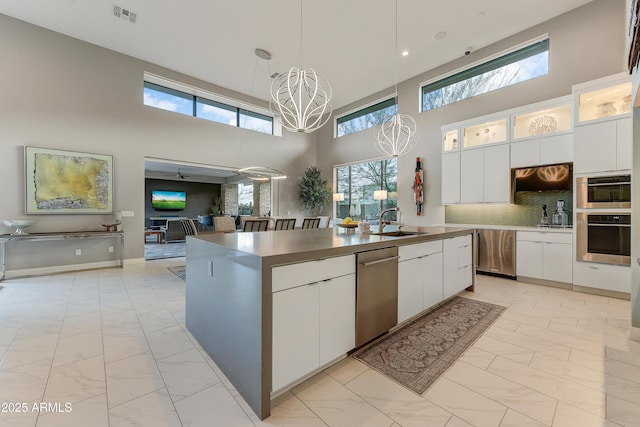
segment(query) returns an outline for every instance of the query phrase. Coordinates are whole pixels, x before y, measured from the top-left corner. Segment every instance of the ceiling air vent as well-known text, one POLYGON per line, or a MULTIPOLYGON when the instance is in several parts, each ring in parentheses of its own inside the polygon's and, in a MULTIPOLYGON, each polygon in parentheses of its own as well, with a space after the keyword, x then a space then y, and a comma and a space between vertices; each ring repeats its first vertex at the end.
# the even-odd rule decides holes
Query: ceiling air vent
POLYGON ((131 22, 132 23, 136 23, 137 15, 136 13, 126 9, 114 4, 113 7, 113 15, 116 17, 120 18, 125 21, 131 22))

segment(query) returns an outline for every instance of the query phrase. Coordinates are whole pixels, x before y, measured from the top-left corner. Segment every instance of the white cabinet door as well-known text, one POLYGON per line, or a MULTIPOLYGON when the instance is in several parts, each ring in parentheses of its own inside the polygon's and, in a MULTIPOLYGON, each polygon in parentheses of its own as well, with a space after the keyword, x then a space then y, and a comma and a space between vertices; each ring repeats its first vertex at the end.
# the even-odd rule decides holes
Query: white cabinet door
POLYGON ((501 145, 484 148, 483 159, 484 157, 483 174, 483 201, 488 202, 509 203, 511 198, 510 157, 509 143, 501 145))
POLYGON ((423 266, 423 262, 424 258, 415 258, 399 262, 398 269, 398 324, 424 310, 423 299, 423 293, 425 278, 425 272, 423 266))
POLYGON ((299 378, 318 368, 319 364, 319 284, 312 284, 297 287, 278 292, 272 293, 273 303, 273 350, 272 391, 276 391, 299 378))
POLYGON ((522 276, 541 279, 543 276, 543 270, 542 265, 543 261, 542 252, 542 242, 524 241, 518 240, 516 244, 516 272, 518 276, 522 276))
POLYGON ((546 137, 540 140, 540 164, 544 165, 553 164, 566 163, 574 161, 574 137, 573 132, 569 134, 555 135, 546 137))
POLYGON ((510 157, 511 159, 510 164, 512 168, 519 168, 523 167, 536 166, 541 164, 540 153, 540 140, 531 140, 527 141, 512 143, 510 157))
POLYGON ((424 264, 426 280, 423 281, 423 309, 427 309, 439 303, 444 299, 443 292, 443 255, 441 251, 421 258, 420 261, 424 264))
POLYGON ((457 283, 458 279, 457 274, 457 267, 458 259, 457 246, 452 238, 443 240, 443 300, 457 293, 457 283))
POLYGON ((632 169, 632 119, 629 118, 617 120, 616 141, 617 139, 617 170, 632 169))
POLYGON ((472 276, 473 272, 472 265, 472 256, 471 235, 462 236, 443 240, 443 300, 463 290, 472 284, 472 276))
POLYGON ((319 296, 320 300, 319 309, 320 334, 319 341, 319 366, 322 366, 345 354, 355 347, 355 308, 356 304, 355 295, 355 273, 327 280, 319 283, 319 296))
POLYGON ((441 176, 442 180, 442 184, 441 188, 442 192, 441 197, 443 205, 460 203, 460 152, 455 152, 453 153, 447 153, 442 155, 442 171, 441 176))
POLYGON ((583 173, 605 171, 613 171, 617 169, 617 157, 616 142, 617 124, 615 120, 580 126, 576 126, 574 130, 574 173, 583 173))
POLYGON ((460 152, 460 189, 461 203, 478 203, 484 201, 483 185, 484 177, 484 149, 474 149, 460 152))
POLYGON ((543 249, 542 254, 542 264, 543 268, 542 275, 542 279, 568 283, 572 283, 573 277, 572 271, 573 259, 573 253, 572 244, 549 242, 542 242, 543 249))

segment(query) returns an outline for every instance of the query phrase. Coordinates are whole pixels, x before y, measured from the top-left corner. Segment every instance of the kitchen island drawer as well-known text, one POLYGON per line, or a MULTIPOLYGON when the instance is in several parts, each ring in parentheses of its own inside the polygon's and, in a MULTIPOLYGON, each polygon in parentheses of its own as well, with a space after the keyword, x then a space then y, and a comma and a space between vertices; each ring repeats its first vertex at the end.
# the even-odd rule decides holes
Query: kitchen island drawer
POLYGON ((322 259, 280 266, 272 268, 272 292, 277 292, 297 286, 313 283, 345 275, 355 273, 356 269, 355 259, 355 255, 347 255, 343 256, 322 259))
POLYGON ((402 261, 427 255, 430 255, 435 253, 442 252, 442 241, 440 240, 435 241, 413 244, 409 245, 399 246, 398 251, 400 261, 402 261))
POLYGON ((573 285, 627 293, 631 293, 631 271, 630 267, 624 266, 606 265, 588 262, 575 262, 573 270, 573 285))

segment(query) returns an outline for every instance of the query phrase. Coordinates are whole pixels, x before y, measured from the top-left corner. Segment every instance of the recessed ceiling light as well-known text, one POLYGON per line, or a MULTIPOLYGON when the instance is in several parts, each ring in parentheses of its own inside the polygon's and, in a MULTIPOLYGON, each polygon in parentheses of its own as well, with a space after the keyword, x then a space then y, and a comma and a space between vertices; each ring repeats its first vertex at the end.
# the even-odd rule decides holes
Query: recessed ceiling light
POLYGON ((432 37, 436 40, 442 40, 446 38, 447 36, 447 32, 445 31, 439 31, 432 37))
POLYGON ((402 52, 402 56, 408 56, 409 54, 410 53, 406 50, 403 50, 402 52))

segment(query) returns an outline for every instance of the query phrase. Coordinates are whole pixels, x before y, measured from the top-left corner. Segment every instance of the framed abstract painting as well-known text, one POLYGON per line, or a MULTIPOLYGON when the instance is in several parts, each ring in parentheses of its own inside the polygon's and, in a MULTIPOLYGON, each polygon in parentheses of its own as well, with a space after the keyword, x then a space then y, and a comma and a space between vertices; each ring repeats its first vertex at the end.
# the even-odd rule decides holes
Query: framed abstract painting
POLYGON ((113 212, 113 157, 109 155, 92 154, 88 153, 32 147, 25 146, 25 173, 26 195, 25 214, 108 214, 113 212))

